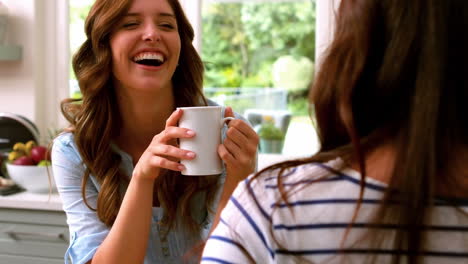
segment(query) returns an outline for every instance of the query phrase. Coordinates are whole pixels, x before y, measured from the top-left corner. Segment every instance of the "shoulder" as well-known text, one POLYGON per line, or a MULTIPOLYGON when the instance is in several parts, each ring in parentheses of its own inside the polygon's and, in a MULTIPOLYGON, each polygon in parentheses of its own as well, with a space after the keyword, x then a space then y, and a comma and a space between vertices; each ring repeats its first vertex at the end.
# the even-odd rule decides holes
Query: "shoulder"
POLYGON ((209 106, 221 106, 219 104, 214 101, 210 99, 206 99, 208 107, 209 106))
MULTIPOLYGON (((330 186, 336 186, 342 179, 346 184, 354 178, 345 178, 341 171, 346 168, 340 158, 324 163, 309 163, 284 169, 269 169, 257 175, 251 175, 245 180, 239 184, 233 194, 233 198, 239 200, 239 203, 246 204, 251 204, 260 211, 269 214, 276 203, 282 200, 280 185, 282 185, 283 189, 291 199, 288 201, 293 201, 299 199, 303 196, 313 196, 318 197, 323 195, 327 195, 334 190, 330 186)), ((360 187, 357 183, 355 187, 360 187)))
POLYGON ((54 146, 57 145, 71 145, 74 141, 74 137, 73 133, 69 132, 63 132, 55 138, 53 142, 54 146))
POLYGON ((240 185, 244 188, 251 188, 252 190, 259 191, 266 189, 272 189, 277 190, 277 188, 280 183, 289 186, 293 186, 308 180, 317 180, 335 176, 336 174, 334 170, 339 170, 339 167, 332 163, 308 163, 296 166, 282 168, 271 168, 255 175, 251 175, 240 185))
POLYGON ((66 157, 66 158, 74 160, 76 162, 81 162, 81 158, 79 154, 79 152, 74 140, 74 136, 73 133, 68 132, 64 132, 55 138, 53 142, 51 154, 52 154, 52 159, 56 159, 58 157, 66 157))
MULTIPOLYGON (((338 174, 332 171, 341 167, 336 161, 326 163, 310 163, 283 169, 270 169, 255 175, 251 175, 238 185, 221 215, 221 222, 214 234, 218 236, 227 236, 240 243, 244 249, 248 249, 250 255, 255 258, 264 256, 265 251, 258 249, 258 245, 265 244, 276 248, 277 239, 283 236, 273 235, 271 226, 281 226, 285 224, 295 224, 297 219, 314 219, 322 214, 321 210, 305 210, 301 206, 304 201, 317 201, 336 191, 330 184, 337 184, 333 181, 338 174), (289 208, 283 199, 282 192, 286 195, 289 208), (327 168, 332 166, 332 170, 327 168), (283 188, 279 188, 281 184, 283 188)), ((291 241, 285 240, 280 243, 292 243, 291 241)))

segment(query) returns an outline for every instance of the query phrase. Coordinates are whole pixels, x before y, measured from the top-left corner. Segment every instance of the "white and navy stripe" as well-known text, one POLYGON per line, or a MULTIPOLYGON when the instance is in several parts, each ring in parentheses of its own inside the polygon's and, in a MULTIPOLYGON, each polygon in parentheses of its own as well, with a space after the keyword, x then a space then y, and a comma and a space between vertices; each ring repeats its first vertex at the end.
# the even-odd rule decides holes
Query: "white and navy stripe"
MULTIPOLYGON (((355 171, 348 169, 337 171, 344 164, 338 159, 324 164, 308 164, 293 169, 285 173, 281 178, 287 191, 292 194, 288 197, 289 207, 281 200, 276 176, 262 176, 254 180, 248 179, 238 186, 222 214, 220 223, 208 240, 203 254, 202 263, 249 263, 251 259, 258 263, 295 263, 301 258, 315 263, 325 260, 332 260, 328 263, 340 263, 339 258, 330 258, 336 256, 345 256, 357 264, 366 256, 375 255, 387 257, 398 253, 409 254, 414 253, 394 250, 389 245, 377 248, 365 243, 351 247, 368 229, 380 229, 391 238, 395 230, 402 227, 391 223, 373 224, 366 221, 373 215, 380 204, 386 185, 371 179, 366 181, 364 195, 358 217, 354 223, 350 225, 350 221, 358 200, 360 188, 360 175, 355 171), (341 247, 342 238, 348 227, 350 231, 345 246, 341 247)), ((425 256, 426 263, 468 263, 468 218, 450 204, 456 202, 464 212, 468 212, 468 200, 452 200, 438 199, 435 204, 433 217, 428 225, 424 227, 429 237, 429 243, 421 254, 425 256)))

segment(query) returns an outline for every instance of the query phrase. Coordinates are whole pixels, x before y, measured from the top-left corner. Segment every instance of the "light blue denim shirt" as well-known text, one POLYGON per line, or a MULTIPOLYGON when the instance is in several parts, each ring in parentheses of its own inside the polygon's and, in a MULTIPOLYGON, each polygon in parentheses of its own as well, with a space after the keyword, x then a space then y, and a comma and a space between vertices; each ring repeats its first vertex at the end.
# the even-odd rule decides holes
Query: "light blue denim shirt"
MULTIPOLYGON (((67 218, 70 235, 70 243, 64 257, 66 263, 80 264, 85 263, 91 259, 109 232, 109 228, 104 223, 100 221, 95 211, 89 209, 82 200, 81 185, 85 167, 75 143, 73 133, 64 133, 55 139, 52 150, 52 161, 53 171, 58 191, 60 195, 67 218)), ((180 230, 171 230, 166 239, 161 239, 158 223, 163 215, 163 208, 153 207, 152 222, 144 264, 157 263, 182 263, 181 257, 199 240, 206 238, 211 227, 211 222, 214 215, 208 214, 209 210, 204 207, 204 196, 202 192, 192 199, 192 213, 202 226, 202 233, 192 237, 180 230)), ((96 208, 98 194, 100 185, 92 174, 86 186, 86 195, 88 203, 92 208, 96 208)), ((113 148, 121 157, 122 161, 121 166, 122 171, 131 177, 133 169, 132 157, 118 148, 113 148)), ((225 178, 225 172, 223 172, 219 179, 222 184, 225 178)), ((226 125, 223 130, 223 138, 225 137, 226 125)), ((246 119, 236 114, 236 118, 246 119)), ((218 200, 221 192, 221 188, 217 196, 218 200)))

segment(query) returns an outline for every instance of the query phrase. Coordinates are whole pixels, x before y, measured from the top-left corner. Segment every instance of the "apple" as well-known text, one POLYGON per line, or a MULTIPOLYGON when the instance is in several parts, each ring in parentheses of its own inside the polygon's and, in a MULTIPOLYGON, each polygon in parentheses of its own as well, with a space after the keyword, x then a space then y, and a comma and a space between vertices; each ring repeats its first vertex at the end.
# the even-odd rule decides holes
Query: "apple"
POLYGON ((46 157, 47 152, 47 148, 43 146, 36 146, 31 149, 30 156, 34 162, 36 164, 40 162, 42 160, 47 160, 47 155, 46 157))
POLYGON ((39 166, 51 166, 51 161, 47 160, 42 160, 36 165, 39 166))
POLYGON ((15 165, 19 165, 30 166, 35 165, 35 164, 34 160, 30 157, 26 156, 22 156, 13 161, 14 166, 15 165))

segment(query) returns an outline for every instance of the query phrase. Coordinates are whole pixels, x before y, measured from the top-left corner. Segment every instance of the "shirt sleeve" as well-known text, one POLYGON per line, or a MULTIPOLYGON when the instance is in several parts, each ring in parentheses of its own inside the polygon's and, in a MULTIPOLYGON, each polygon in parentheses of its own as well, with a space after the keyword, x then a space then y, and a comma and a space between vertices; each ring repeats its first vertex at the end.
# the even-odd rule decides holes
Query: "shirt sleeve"
MULTIPOLYGON (((63 209, 65 211, 70 234, 70 243, 64 257, 65 263, 69 263, 69 259, 74 264, 81 264, 91 260, 99 246, 108 234, 109 230, 104 223, 99 220, 97 213, 86 206, 82 197, 81 190, 81 185, 85 167, 75 145, 71 134, 64 134, 55 139, 52 149, 52 164, 53 172, 58 191, 62 201, 63 209)), ((98 193, 94 180, 90 178, 86 187, 86 195, 88 204, 93 208, 96 208, 98 193)))
POLYGON ((220 222, 212 233, 208 239, 204 249, 201 263, 243 263, 268 262, 272 256, 272 252, 269 238, 271 223, 265 215, 261 213, 262 209, 256 201, 256 197, 248 189, 247 180, 239 184, 227 205, 222 212, 220 222))

